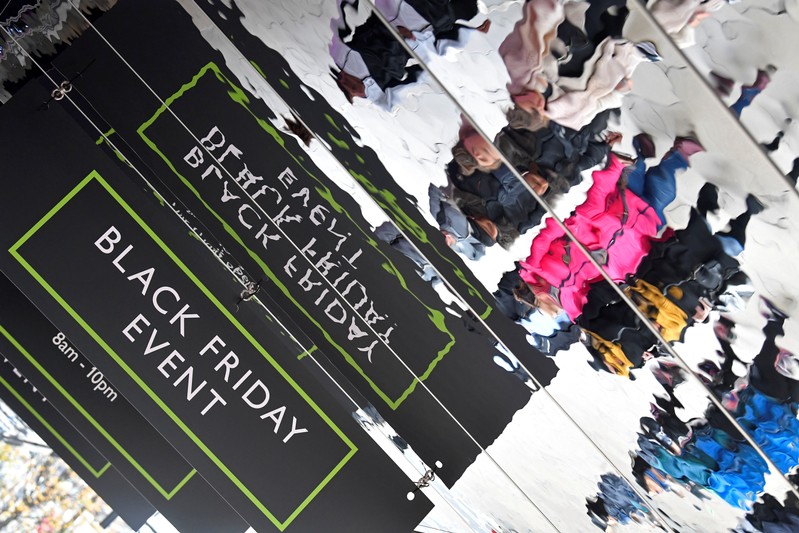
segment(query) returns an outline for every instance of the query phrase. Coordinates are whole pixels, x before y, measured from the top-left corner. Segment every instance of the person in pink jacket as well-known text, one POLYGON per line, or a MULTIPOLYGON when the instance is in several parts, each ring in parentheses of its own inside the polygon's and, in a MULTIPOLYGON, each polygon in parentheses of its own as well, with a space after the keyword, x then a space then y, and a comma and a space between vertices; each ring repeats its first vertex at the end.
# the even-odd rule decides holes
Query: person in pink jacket
MULTIPOLYGON (((678 138, 671 151, 666 154, 658 166, 645 170, 640 155, 637 163, 629 166, 611 152, 606 169, 593 172, 594 182, 587 194, 586 201, 575 209, 574 213, 564 221, 565 225, 586 248, 614 281, 621 282, 634 273, 644 256, 649 252, 651 239, 656 237, 665 220, 663 210, 676 196, 675 172, 689 167, 688 157, 704 149, 696 141, 686 138, 678 138)), ((533 241, 530 256, 521 263, 519 274, 530 286, 542 310, 558 307, 563 309, 573 321, 581 315, 591 284, 601 280, 601 274, 580 249, 567 237, 551 217, 533 241)))

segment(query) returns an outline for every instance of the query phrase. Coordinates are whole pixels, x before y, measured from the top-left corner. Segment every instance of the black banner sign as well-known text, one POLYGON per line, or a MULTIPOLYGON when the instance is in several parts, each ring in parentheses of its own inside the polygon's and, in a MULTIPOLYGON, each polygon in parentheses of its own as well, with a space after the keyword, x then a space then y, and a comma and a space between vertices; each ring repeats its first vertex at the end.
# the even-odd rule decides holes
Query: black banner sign
POLYGON ((10 249, 11 254, 47 291, 202 452, 217 468, 216 476, 234 485, 245 499, 279 529, 284 529, 353 456, 357 448, 348 438, 221 303, 159 237, 99 174, 93 172, 67 195, 10 249), (265 482, 271 479, 292 480, 287 484, 265 482), (118 302, 125 302, 125 313, 117 310, 118 302))
POLYGON ((20 418, 38 434, 47 445, 75 471, 132 529, 137 530, 154 514, 155 510, 89 441, 84 438, 11 363, 8 359, 2 358, 0 365, 0 398, 16 412, 20 418))
POLYGON ((180 531, 216 531, 243 532, 248 526, 183 458, 116 389, 98 368, 82 355, 64 334, 52 325, 16 288, 5 276, 0 275, 0 353, 31 381, 33 385, 47 397, 51 406, 89 441, 113 464, 115 468, 180 531))

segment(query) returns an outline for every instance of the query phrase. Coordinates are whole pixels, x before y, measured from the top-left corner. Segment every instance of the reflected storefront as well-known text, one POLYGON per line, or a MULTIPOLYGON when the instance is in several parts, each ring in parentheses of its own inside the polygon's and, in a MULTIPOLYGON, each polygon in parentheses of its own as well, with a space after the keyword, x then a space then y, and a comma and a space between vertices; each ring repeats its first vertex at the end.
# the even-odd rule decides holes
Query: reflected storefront
POLYGON ((390 531, 796 531, 799 527, 799 333, 794 316, 799 287, 791 265, 799 249, 796 134, 794 130, 796 9, 789 2, 478 0, 179 0, 10 2, 0 21, 3 143, 0 153, 9 174, 0 269, 100 370, 245 521, 257 531, 371 530, 390 531), (145 330, 132 311, 166 268, 175 286, 207 318, 203 333, 232 330, 253 353, 225 357, 220 343, 196 347, 182 329, 189 310, 156 324, 180 350, 200 354, 191 367, 223 401, 252 409, 194 412, 192 381, 160 382, 183 371, 176 356, 159 355, 156 328, 142 349, 114 340, 125 324, 145 330), (126 274, 128 287, 116 287, 125 254, 105 263, 95 256, 119 238, 106 227, 125 212, 137 221, 132 249, 147 250, 156 273, 126 274), (305 442, 302 430, 312 411, 324 421, 305 442), (265 398, 247 390, 251 375, 265 388, 265 398), (252 410, 270 423, 252 425, 252 410))

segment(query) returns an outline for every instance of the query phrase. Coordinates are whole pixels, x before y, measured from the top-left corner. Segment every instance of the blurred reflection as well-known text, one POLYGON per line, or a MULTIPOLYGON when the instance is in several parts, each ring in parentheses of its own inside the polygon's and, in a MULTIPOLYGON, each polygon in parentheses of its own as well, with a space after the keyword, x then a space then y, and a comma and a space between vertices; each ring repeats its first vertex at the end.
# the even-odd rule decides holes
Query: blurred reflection
POLYGON ((743 428, 748 432, 782 472, 787 474, 799 464, 799 421, 796 416, 799 405, 799 365, 793 354, 777 345, 777 338, 784 334, 783 326, 787 316, 763 297, 760 302, 766 322, 762 330, 765 338, 760 351, 749 365, 747 374, 739 377, 732 370, 735 364, 743 364, 732 348, 730 341, 734 334, 734 324, 728 320, 720 320, 714 329, 722 349, 720 368, 714 362, 706 362, 706 367, 710 372, 710 385, 743 428))
MULTIPOLYGON (((729 210, 729 196, 720 198, 718 187, 702 179, 696 184, 695 172, 682 179, 695 155, 706 151, 688 125, 677 126, 680 132, 664 155, 656 148, 663 136, 640 133, 631 139, 636 158, 609 152, 623 137, 607 128, 630 89, 633 73, 641 62, 661 60, 657 50, 650 42, 632 43, 621 36, 627 10, 593 3, 531 1, 523 4, 521 15, 495 50, 510 76, 507 87, 513 106, 507 114, 508 122, 490 144, 463 119, 452 152, 454 159, 446 168, 447 185, 430 185, 431 210, 451 246, 471 260, 490 261, 485 251, 495 243, 514 254, 514 246, 528 231, 533 234, 529 256, 501 276, 494 294, 501 312, 527 329, 530 344, 552 357, 581 340, 593 357, 592 367, 632 378, 631 369, 649 366, 667 391, 685 379, 651 331, 616 293, 600 279, 599 271, 551 218, 537 231, 546 213, 529 192, 527 186, 551 204, 583 180, 583 172, 593 170, 585 198, 563 222, 669 343, 682 343, 690 326, 707 324, 720 316, 743 314, 755 289, 739 261, 746 246, 748 223, 754 218, 775 220, 765 201, 751 194, 742 194, 743 211, 729 210), (676 198, 697 192, 685 218, 673 216, 676 198), (462 221, 457 236, 450 229, 454 220, 462 221), (591 21, 605 33, 587 32, 591 21), (596 13, 602 13, 605 24, 596 24, 596 13), (734 215, 721 224, 728 210, 734 215), (646 161, 659 156, 658 165, 646 161), (582 9, 586 18, 574 17, 582 9)), ((645 439, 676 457, 664 470, 648 469, 662 483, 715 494, 738 509, 750 510, 764 490, 768 467, 755 450, 713 406, 701 417, 693 417, 671 440, 645 439), (680 467, 694 473, 679 476, 680 467)), ((663 1, 653 7, 672 35, 688 46, 701 22, 722 4, 663 1)), ((739 117, 767 87, 777 69, 762 62, 728 105, 739 117)), ((780 453, 769 441, 755 436, 761 426, 736 413, 736 418, 770 456, 780 453)), ((771 153, 783 147, 793 121, 788 119, 782 129, 761 144, 771 153)), ((721 95, 729 95, 736 83, 720 74, 714 76, 721 95)), ((795 456, 777 466, 785 474, 797 465, 795 456)), ((649 418, 651 431, 670 417, 659 410, 660 423, 649 418)), ((780 359, 783 368, 796 362, 787 354, 780 359)), ((433 60, 429 66, 439 75, 445 71, 433 60)), ((620 130, 629 135, 631 125, 622 123, 620 130)), ((497 364, 512 372, 512 365, 497 360, 497 364)), ((711 368, 708 361, 699 365, 700 372, 711 368)), ((788 409, 786 419, 795 419, 788 409)))
MULTIPOLYGON (((21 46, 27 51, 36 55, 43 64, 48 64, 48 57, 55 55, 74 39, 81 35, 89 26, 87 20, 77 13, 75 7, 67 0, 40 1, 22 0, 9 0, 0 5, 0 26, 5 30, 0 32, 0 104, 5 103, 22 84, 31 76, 38 77, 38 72, 19 47, 21 46), (13 36, 14 41, 8 37, 5 31, 13 36)), ((84 10, 87 18, 93 20, 116 4, 117 0, 81 0, 74 2, 84 10)))
MULTIPOLYGON (((687 492, 696 497, 705 498, 704 492, 711 492, 734 507, 752 512, 764 503, 755 504, 762 495, 762 502, 775 501, 771 496, 763 494, 769 470, 765 462, 715 406, 711 405, 702 417, 683 422, 677 415, 677 409, 684 407, 673 394, 676 386, 685 381, 677 367, 661 364, 656 375, 668 392, 667 397, 656 397, 656 404, 651 405, 651 416, 642 417, 637 450, 631 453, 633 460, 633 473, 639 484, 654 496, 665 491, 677 491, 681 497, 687 492)), ((745 381, 738 384, 735 391, 725 397, 725 404, 734 410, 737 421, 743 425, 784 474, 794 471, 798 464, 799 426, 796 419, 796 404, 781 403, 745 381)), ((749 383, 753 382, 758 370, 752 367, 749 383)))
MULTIPOLYGON (((766 88, 771 79, 770 75, 776 71, 775 67, 768 65, 765 70, 757 70, 755 79, 752 84, 742 84, 740 88, 740 96, 730 107, 734 114, 740 118, 742 113, 745 108, 752 104, 754 98, 766 88)), ((735 83, 732 79, 723 76, 711 70, 710 75, 714 83, 716 91, 723 96, 729 96, 735 83)))
MULTIPOLYGON (((497 242, 507 250, 520 235, 539 224, 546 211, 500 159, 499 151, 466 123, 460 128, 460 140, 452 149, 454 160, 447 166, 448 186, 441 188, 430 187, 431 205, 442 199, 458 208, 465 214, 478 222, 481 228, 488 228, 489 245, 497 242)), ((591 124, 578 131, 561 127, 536 112, 515 108, 508 113, 511 123, 496 136, 495 143, 527 183, 540 196, 551 200, 582 181, 581 171, 594 166, 603 160, 616 137, 610 137, 607 142, 597 138, 597 134, 606 128, 608 113, 603 113, 592 120, 591 124)))
MULTIPOLYGON (((766 210, 766 203, 752 194, 741 196, 744 207, 721 226, 725 211, 716 186, 702 179, 695 186, 685 177, 695 156, 706 151, 689 124, 680 124, 668 151, 658 150, 664 132, 638 133, 618 117, 638 65, 662 60, 653 42, 627 40, 622 33, 628 10, 618 3, 530 1, 522 4, 520 16, 510 25, 490 9, 491 22, 510 31, 497 40, 496 54, 508 73, 507 89, 512 107, 506 112, 507 123, 490 143, 462 116, 445 183, 429 185, 430 211, 450 246, 470 260, 496 264, 486 251, 495 244, 515 255, 521 246, 529 243, 529 255, 503 274, 494 293, 500 311, 527 329, 529 343, 551 357, 579 342, 589 350, 594 368, 633 378, 632 369, 648 366, 667 390, 688 377, 676 377, 680 372, 649 326, 671 343, 682 343, 690 326, 706 324, 720 314, 743 313, 755 290, 739 260, 746 245, 748 223, 766 210), (563 223, 590 252, 590 260, 535 200, 530 189, 563 212, 563 205, 573 208, 563 223), (687 190, 699 191, 682 222, 673 216, 675 200, 687 190), (619 129, 631 137, 635 158, 610 150, 624 138, 608 124, 621 122, 619 129), (620 286, 626 300, 604 282, 594 261, 620 286), (565 204, 559 199, 589 176, 590 180, 583 193, 569 194, 565 204), (630 301, 649 319, 645 324, 629 305, 630 301), (530 231, 533 240, 522 239, 530 231)), ((669 446, 656 439, 648 441, 677 457, 661 474, 660 481, 682 480, 688 489, 712 491, 739 509, 749 510, 765 487, 766 463, 714 407, 702 417, 693 417, 669 446), (679 469, 694 466, 693 477, 677 476, 679 469)), ((672 36, 688 46, 701 22, 722 5, 714 2, 662 2, 651 7, 672 36)), ((776 69, 768 63, 743 84, 730 107, 739 116, 768 85, 776 69)), ((377 7, 436 74, 445 72, 433 57, 420 52, 379 1, 377 7)), ((776 152, 787 135, 781 130, 763 145, 776 152)), ((717 87, 729 94, 735 82, 717 74, 717 87)), ((513 363, 495 356, 495 363, 513 373, 513 363)), ((779 469, 787 473, 797 462, 792 458, 779 469)), ((464 63, 467 74, 477 79, 479 73, 464 63)), ((745 428, 756 434, 758 425, 748 426, 737 416, 745 428)), ((755 438, 759 445, 768 446, 770 442, 755 438)))
POLYGON ((695 44, 695 29, 715 11, 719 10, 723 4, 725 0, 655 0, 649 7, 656 20, 678 46, 685 48, 695 44))
MULTIPOLYGON (((762 532, 767 533, 792 533, 799 530, 799 501, 794 494, 788 493, 784 503, 767 494, 762 497, 762 501, 755 503, 752 512, 748 513, 740 525, 733 530, 734 533, 762 532)), ((796 478, 792 481, 796 485, 796 478)))
MULTIPOLYGON (((657 166, 646 169, 645 158, 654 153, 654 144, 649 136, 640 133, 633 142, 639 157, 634 161, 611 153, 608 168, 593 173, 593 182, 584 201, 564 223, 588 249, 593 257, 622 288, 668 341, 682 340, 685 328, 696 322, 704 322, 712 308, 742 308, 751 291, 736 259, 745 245, 747 225, 752 215, 764 209, 754 196, 749 197, 747 210, 731 222, 729 230, 712 235, 705 217, 718 209, 716 186, 707 184, 700 190, 697 209, 692 210, 688 226, 682 230, 662 229, 667 220, 662 210, 674 199, 676 191, 676 173, 688 167, 691 156, 704 150, 698 142, 689 138, 678 138, 657 166)), ((575 321, 584 331, 583 339, 596 359, 613 372, 627 376, 631 367, 638 367, 651 356, 657 339, 620 297, 605 283, 597 269, 550 218, 532 242, 530 257, 519 263, 518 275, 505 273, 496 294, 501 309, 512 319, 518 321, 529 330, 533 344, 550 356, 577 339, 569 323, 575 321)))
POLYGON ((586 503, 587 512, 593 523, 603 531, 612 531, 615 525, 626 525, 632 522, 654 528, 662 528, 644 503, 622 478, 614 474, 603 474, 597 484, 599 491, 595 496, 587 498, 586 503))
MULTIPOLYGON (((693 324, 705 322, 712 309, 741 309, 751 293, 747 277, 741 272, 739 263, 728 252, 740 253, 745 242, 745 229, 752 212, 763 208, 751 197, 750 207, 732 223, 730 231, 711 234, 703 214, 697 209, 692 210, 688 226, 655 243, 632 277, 626 280, 624 291, 638 306, 667 341, 683 341, 686 328, 693 324)), ((591 348, 617 373, 626 375, 629 368, 639 366, 645 360, 657 354, 651 347, 656 344, 656 339, 648 328, 643 327, 638 318, 605 284, 597 285, 589 295, 589 305, 578 322, 591 335, 591 348)), ((700 193, 700 201, 713 196, 716 188, 708 183, 700 193)))
POLYGON ((795 2, 780 0, 753 0, 745 2, 715 0, 695 1, 656 0, 645 3, 656 20, 694 64, 697 69, 715 89, 754 137, 769 153, 774 161, 795 185, 799 166, 797 147, 789 125, 795 117, 795 102, 792 98, 796 77, 799 73, 793 55, 788 51, 796 48, 797 25, 798 15, 795 2), (755 112, 742 115, 743 109, 751 104, 755 96, 764 92, 773 78, 777 80, 755 112), (790 140, 786 143, 779 143, 787 136, 790 140))
POLYGON ((682 497, 688 492, 699 498, 706 497, 703 492, 708 490, 736 508, 750 510, 758 495, 765 488, 765 476, 768 471, 767 465, 754 449, 741 439, 736 439, 723 429, 725 419, 713 415, 711 407, 704 418, 699 418, 683 423, 671 412, 653 409, 658 419, 647 417, 641 419, 642 433, 638 434, 638 448, 634 455, 633 472, 639 484, 651 494, 656 495, 670 490, 682 497), (661 420, 666 427, 660 425, 661 420))
MULTIPOLYGON (((689 489, 697 496, 702 496, 696 489, 700 487, 717 495, 735 507, 751 512, 746 518, 750 525, 740 531, 791 531, 796 519, 795 501, 789 510, 774 511, 772 526, 764 526, 759 516, 768 515, 776 500, 763 492, 769 470, 765 462, 714 405, 710 406, 703 417, 683 422, 677 415, 676 409, 684 407, 674 395, 675 389, 686 380, 682 370, 664 359, 651 369, 668 394, 664 397, 656 397, 656 403, 651 405, 652 416, 642 418, 637 450, 634 454, 633 471, 639 483, 652 494, 658 494, 677 485, 689 489)), ((794 484, 799 458, 799 421, 797 417, 799 386, 796 358, 791 353, 777 345, 776 341, 783 333, 783 325, 787 317, 767 299, 760 299, 760 306, 766 321, 763 331, 765 338, 760 351, 749 364, 742 362, 731 348, 731 341, 735 339, 734 323, 724 317, 715 324, 714 330, 723 350, 718 354, 720 366, 716 361, 704 360, 699 366, 707 375, 706 382, 721 399, 723 404, 783 474, 792 474, 794 484), (748 370, 740 376, 731 370, 737 365, 748 370)), ((788 500, 796 499, 791 493, 788 500)))
MULTIPOLYGON (((337 67, 332 73, 337 85, 351 104, 354 98, 363 98, 389 111, 397 105, 401 97, 403 87, 415 83, 423 72, 422 67, 414 61, 402 45, 374 14, 370 14, 365 21, 352 25, 347 21, 348 14, 357 19, 358 0, 338 0, 340 18, 332 20, 333 39, 330 45, 330 53, 337 67)), ((378 6, 411 49, 422 57, 445 53, 449 47, 458 47, 460 39, 467 39, 470 31, 487 32, 490 26, 488 19, 476 27, 459 24, 456 20, 473 18, 478 13, 476 0, 438 1, 429 2, 421 0, 380 0, 378 6)))
POLYGON ((401 86, 415 82, 422 69, 417 65, 408 66, 410 56, 402 46, 376 16, 372 13, 366 21, 356 27, 351 33, 351 38, 345 43, 342 38, 350 31, 345 18, 332 23, 334 31, 341 25, 331 44, 330 52, 340 70, 335 73, 336 82, 351 103, 354 97, 367 99, 388 109, 392 106, 401 86))

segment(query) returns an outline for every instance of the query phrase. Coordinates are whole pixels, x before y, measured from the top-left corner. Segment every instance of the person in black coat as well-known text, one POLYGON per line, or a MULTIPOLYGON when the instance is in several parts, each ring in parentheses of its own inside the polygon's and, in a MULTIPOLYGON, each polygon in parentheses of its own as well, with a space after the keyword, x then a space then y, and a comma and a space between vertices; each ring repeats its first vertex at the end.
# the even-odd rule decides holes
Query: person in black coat
POLYGON ((605 159, 611 149, 611 137, 606 141, 599 137, 607 128, 607 124, 611 111, 607 110, 597 115, 594 120, 579 131, 564 127, 544 118, 535 110, 527 111, 517 106, 508 113, 509 125, 501 130, 495 141, 498 147, 517 168, 529 168, 533 163, 543 170, 551 188, 557 193, 565 192, 572 186, 582 182, 581 172, 598 165, 605 159))
MULTIPOLYGON (((472 216, 483 216, 494 222, 500 229, 501 236, 496 241, 507 248, 518 235, 537 225, 545 212, 526 187, 525 183, 515 175, 503 163, 493 169, 483 169, 463 164, 464 159, 469 160, 472 156, 462 152, 457 144, 453 151, 455 158, 447 167, 448 176, 453 188, 453 197, 460 208, 466 213, 472 216)), ((525 180, 535 191, 544 196, 548 195, 549 186, 547 181, 536 173, 537 169, 534 165, 523 172, 525 180)))
MULTIPOLYGON (((340 10, 341 20, 339 24, 338 39, 348 50, 337 62, 338 69, 331 69, 331 74, 339 87, 350 102, 356 97, 366 98, 364 79, 349 72, 347 65, 354 53, 362 60, 370 77, 381 91, 385 92, 391 88, 416 82, 423 69, 418 65, 409 65, 411 56, 406 50, 403 43, 399 41, 373 12, 364 23, 351 30, 347 23, 344 10, 340 10)), ((341 4, 348 5, 349 1, 341 4)))
MULTIPOLYGON (((458 40, 458 31, 462 28, 474 29, 456 22, 460 20, 468 21, 477 16, 479 12, 476 0, 404 0, 421 16, 431 24, 436 40, 458 40)), ((480 31, 487 31, 488 27, 485 25, 480 27, 480 31)))

